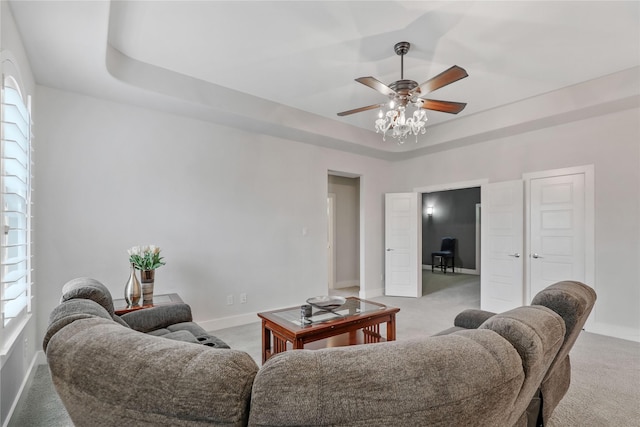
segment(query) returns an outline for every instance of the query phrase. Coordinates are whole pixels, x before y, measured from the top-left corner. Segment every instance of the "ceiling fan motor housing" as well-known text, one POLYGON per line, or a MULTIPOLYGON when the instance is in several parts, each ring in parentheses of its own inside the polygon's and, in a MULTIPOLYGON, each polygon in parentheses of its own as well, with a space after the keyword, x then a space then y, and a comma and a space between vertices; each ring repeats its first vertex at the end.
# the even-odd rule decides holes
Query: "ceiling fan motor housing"
POLYGON ((409 92, 414 89, 418 87, 418 83, 416 81, 403 79, 404 80, 399 80, 389 84, 389 87, 397 93, 393 98, 402 105, 406 105, 407 102, 413 97, 419 95, 420 89, 418 88, 414 93, 410 95, 409 92))

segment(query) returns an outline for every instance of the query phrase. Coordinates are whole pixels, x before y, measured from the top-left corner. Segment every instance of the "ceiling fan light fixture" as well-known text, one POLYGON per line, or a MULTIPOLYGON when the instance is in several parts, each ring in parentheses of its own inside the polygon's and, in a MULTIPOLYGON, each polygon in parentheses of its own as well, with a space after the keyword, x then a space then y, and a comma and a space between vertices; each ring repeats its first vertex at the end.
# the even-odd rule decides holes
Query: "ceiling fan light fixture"
MULTIPOLYGON (((412 80, 404 80, 403 56, 409 51, 410 43, 406 42, 399 42, 394 47, 395 53, 401 57, 401 79, 387 85, 370 76, 357 78, 356 81, 369 87, 389 97, 388 110, 380 109, 375 125, 376 133, 383 133, 383 142, 390 129, 392 137, 397 140, 398 144, 403 144, 410 134, 416 136, 416 144, 418 135, 425 134, 427 118, 425 110, 430 110, 453 114, 457 114, 465 108, 466 103, 428 99, 420 97, 468 76, 467 71, 456 65, 449 68, 438 75, 420 84, 412 80), (407 106, 415 110, 407 120, 405 113, 407 106)), ((383 107, 385 104, 375 104, 338 113, 339 117, 383 107)))
POLYGON ((386 141, 386 136, 390 129, 390 135, 397 140, 398 144, 403 144, 411 134, 415 137, 417 143, 417 136, 426 133, 426 123, 428 119, 425 110, 408 103, 415 109, 409 118, 406 117, 406 107, 399 105, 396 109, 390 108, 385 114, 381 114, 375 123, 376 133, 383 133, 383 141, 386 141))

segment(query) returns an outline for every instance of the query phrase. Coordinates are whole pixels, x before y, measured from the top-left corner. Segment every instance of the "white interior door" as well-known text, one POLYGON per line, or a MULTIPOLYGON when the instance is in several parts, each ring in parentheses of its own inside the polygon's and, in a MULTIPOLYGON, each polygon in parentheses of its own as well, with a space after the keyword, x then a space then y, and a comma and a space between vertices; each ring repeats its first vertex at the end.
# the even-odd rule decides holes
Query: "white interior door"
POLYGON ((530 271, 529 301, 541 290, 554 283, 564 280, 575 280, 585 282, 585 174, 573 174, 568 175, 534 179, 530 181, 530 271))
POLYGON ((519 306, 524 303, 523 247, 524 233, 523 184, 521 180, 488 184, 482 184, 481 192, 481 309, 495 312, 502 312, 519 306))
POLYGON ((422 285, 421 262, 422 252, 419 236, 421 236, 420 193, 390 193, 385 195, 385 294, 391 296, 422 297, 422 285))

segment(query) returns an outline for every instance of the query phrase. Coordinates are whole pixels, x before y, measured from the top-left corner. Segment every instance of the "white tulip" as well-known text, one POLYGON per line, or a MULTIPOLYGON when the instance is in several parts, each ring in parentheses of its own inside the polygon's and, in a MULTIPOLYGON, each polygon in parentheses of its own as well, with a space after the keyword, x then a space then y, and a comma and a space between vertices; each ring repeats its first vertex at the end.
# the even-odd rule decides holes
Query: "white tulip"
POLYGON ((128 250, 128 253, 130 256, 135 255, 140 255, 140 247, 138 246, 134 246, 128 250))

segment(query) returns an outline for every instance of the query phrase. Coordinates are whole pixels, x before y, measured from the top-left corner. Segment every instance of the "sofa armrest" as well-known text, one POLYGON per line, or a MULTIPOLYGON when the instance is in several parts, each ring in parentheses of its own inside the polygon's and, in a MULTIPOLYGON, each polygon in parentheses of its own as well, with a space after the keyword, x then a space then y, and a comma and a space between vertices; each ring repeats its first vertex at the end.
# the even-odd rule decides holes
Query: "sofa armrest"
POLYGON ((134 330, 146 333, 156 329, 165 328, 176 323, 191 322, 193 321, 190 305, 184 303, 165 305, 133 311, 119 317, 134 330))
POLYGON ((455 326, 467 329, 476 329, 483 323, 490 318, 495 315, 495 313, 477 309, 468 309, 463 311, 457 315, 454 321, 455 326))

